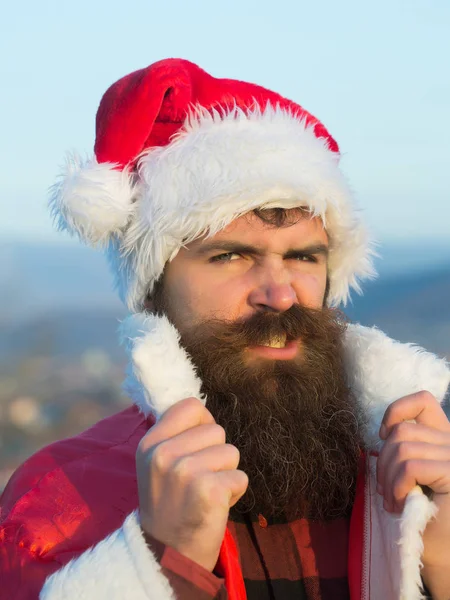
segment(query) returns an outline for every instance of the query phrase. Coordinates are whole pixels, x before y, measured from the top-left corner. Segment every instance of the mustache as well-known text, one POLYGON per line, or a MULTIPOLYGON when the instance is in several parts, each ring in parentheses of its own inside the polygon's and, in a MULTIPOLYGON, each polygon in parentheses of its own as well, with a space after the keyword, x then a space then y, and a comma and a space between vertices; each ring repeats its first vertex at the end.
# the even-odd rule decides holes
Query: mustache
POLYGON ((258 312, 246 319, 231 322, 213 319, 208 321, 208 329, 211 337, 217 344, 233 348, 237 351, 242 350, 249 346, 262 345, 273 339, 282 339, 286 338, 286 342, 299 339, 305 342, 312 341, 333 335, 333 330, 337 340, 346 324, 345 316, 336 309, 325 308, 315 309, 296 304, 283 313, 263 312, 258 312), (330 322, 335 323, 339 327, 329 328, 330 322))

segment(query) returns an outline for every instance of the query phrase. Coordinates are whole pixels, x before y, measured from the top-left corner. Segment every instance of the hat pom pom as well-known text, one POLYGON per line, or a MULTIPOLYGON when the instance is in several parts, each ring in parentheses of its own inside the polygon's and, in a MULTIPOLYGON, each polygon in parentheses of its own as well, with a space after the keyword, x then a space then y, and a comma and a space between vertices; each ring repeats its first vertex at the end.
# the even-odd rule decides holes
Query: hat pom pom
POLYGON ((84 161, 78 155, 72 154, 67 156, 65 166, 58 181, 51 187, 49 205, 58 229, 67 231, 73 235, 77 235, 87 244, 93 246, 105 246, 113 234, 120 235, 127 225, 133 211, 136 189, 127 170, 118 170, 116 165, 109 163, 99 163, 94 159, 84 161))

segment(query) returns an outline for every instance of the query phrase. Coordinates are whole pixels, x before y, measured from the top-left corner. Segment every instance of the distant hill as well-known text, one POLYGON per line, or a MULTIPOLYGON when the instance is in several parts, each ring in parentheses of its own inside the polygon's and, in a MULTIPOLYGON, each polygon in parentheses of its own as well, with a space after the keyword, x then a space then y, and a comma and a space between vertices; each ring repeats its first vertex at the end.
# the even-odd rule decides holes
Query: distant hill
POLYGON ((66 359, 73 359, 80 356, 87 350, 98 349, 106 352, 115 363, 124 360, 124 350, 119 346, 117 332, 120 320, 125 314, 124 310, 119 311, 103 310, 97 308, 96 310, 84 310, 68 309, 55 312, 46 316, 41 316, 34 318, 28 318, 26 323, 15 322, 11 324, 3 323, 0 335, 0 363, 6 368, 34 355, 56 356, 66 359))
POLYGON ((22 323, 30 318, 34 319, 55 310, 68 310, 103 309, 121 310, 121 304, 113 290, 113 281, 108 269, 106 259, 101 253, 80 245, 15 244, 11 243, 0 245, 0 323, 5 321, 22 323))
MULTIPOLYGON (((77 356, 87 349, 98 348, 104 350, 115 360, 123 360, 123 352, 118 348, 116 332, 119 320, 125 315, 125 310, 112 290, 112 280, 104 258, 101 254, 79 246, 28 246, 11 244, 0 248, 0 267, 2 274, 0 281, 0 362, 5 367, 35 353, 44 352, 69 358, 77 356)), ((344 310, 350 319, 369 325, 376 325, 397 339, 417 343, 432 351, 450 356, 450 255, 437 248, 420 249, 421 269, 413 271, 412 267, 420 264, 413 258, 412 249, 392 246, 384 249, 385 262, 379 262, 380 278, 364 286, 365 294, 361 297, 354 295, 352 303, 344 310)))
POLYGON ((393 337, 402 341, 413 342, 433 351, 450 357, 450 263, 449 266, 429 270, 424 272, 385 277, 366 285, 364 296, 354 298, 353 303, 346 308, 345 313, 353 320, 366 325, 375 325, 393 337))

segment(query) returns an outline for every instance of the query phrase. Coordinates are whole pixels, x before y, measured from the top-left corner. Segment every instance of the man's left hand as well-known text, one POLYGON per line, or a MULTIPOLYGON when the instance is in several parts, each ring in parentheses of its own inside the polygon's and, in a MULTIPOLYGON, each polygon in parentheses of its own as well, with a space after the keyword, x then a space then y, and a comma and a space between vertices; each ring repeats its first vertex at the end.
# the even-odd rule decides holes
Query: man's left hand
MULTIPOLYGON (((421 392, 404 397, 391 404, 386 411, 380 429, 380 436, 385 442, 377 461, 377 492, 383 496, 385 509, 392 513, 401 513, 405 503, 406 496, 417 484, 428 487, 439 510, 437 518, 429 523, 424 533, 423 574, 430 588, 436 588, 433 581, 450 578, 450 422, 434 396, 425 390, 421 392), (429 573, 432 583, 424 573, 429 573)), ((437 589, 441 589, 441 585, 436 581, 437 589)))

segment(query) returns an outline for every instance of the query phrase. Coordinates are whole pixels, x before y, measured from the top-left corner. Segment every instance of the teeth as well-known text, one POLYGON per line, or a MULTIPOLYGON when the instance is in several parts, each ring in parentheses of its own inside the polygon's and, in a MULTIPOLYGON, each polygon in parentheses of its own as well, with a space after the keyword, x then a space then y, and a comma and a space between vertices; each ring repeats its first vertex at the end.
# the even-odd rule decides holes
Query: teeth
POLYGON ((286 335, 285 335, 281 337, 272 338, 267 344, 263 344, 269 347, 276 348, 284 348, 286 344, 286 335))

